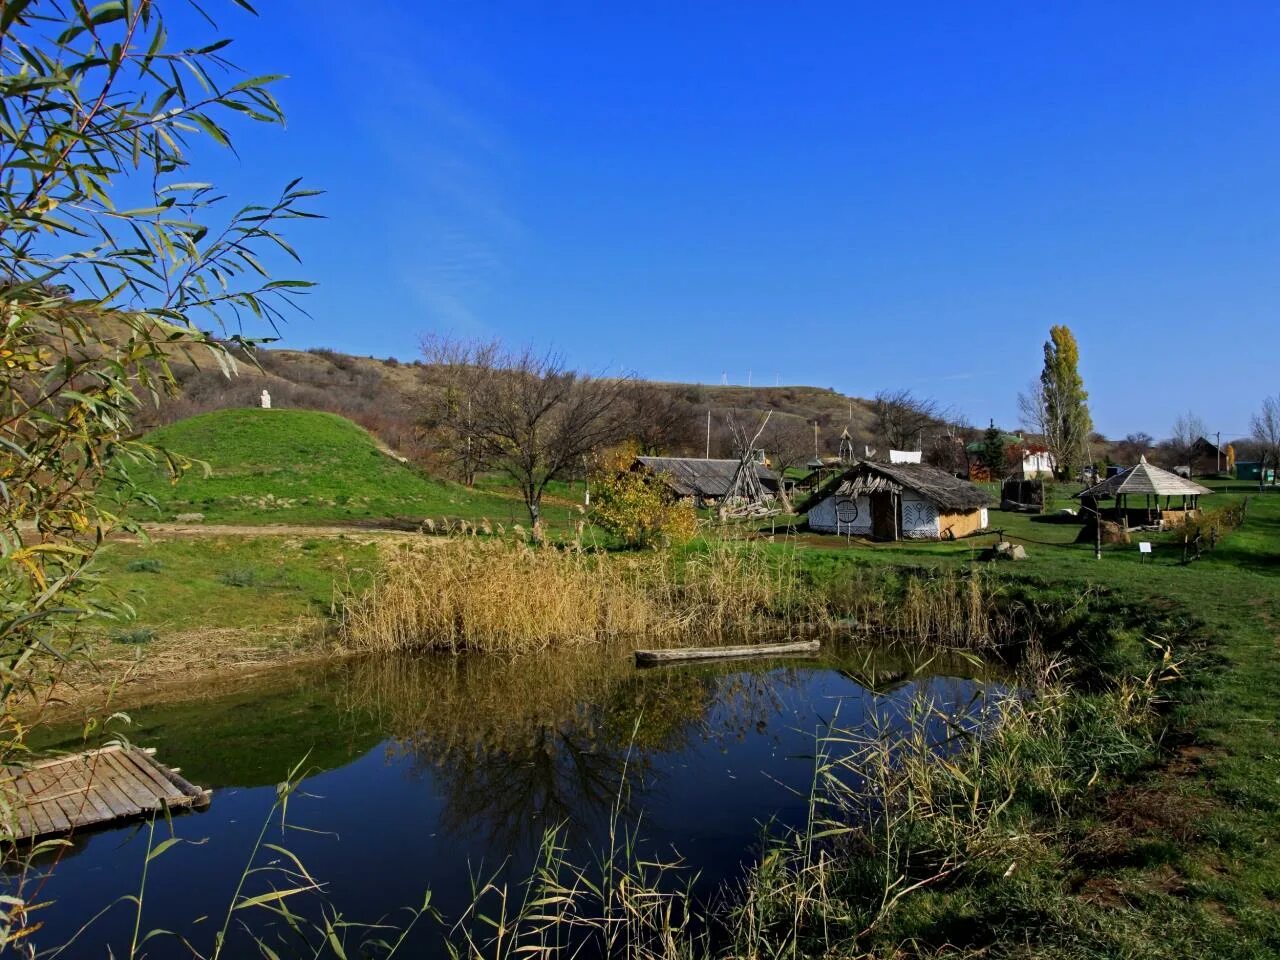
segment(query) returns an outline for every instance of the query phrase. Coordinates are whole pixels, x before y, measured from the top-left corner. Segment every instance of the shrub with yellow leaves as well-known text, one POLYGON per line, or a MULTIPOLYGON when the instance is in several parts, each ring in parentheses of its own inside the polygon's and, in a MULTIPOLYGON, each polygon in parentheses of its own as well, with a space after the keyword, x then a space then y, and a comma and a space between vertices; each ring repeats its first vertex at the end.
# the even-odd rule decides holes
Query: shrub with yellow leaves
POLYGON ((633 444, 624 444, 605 451, 597 456, 591 470, 592 518, 597 525, 632 546, 658 548, 687 542, 697 533, 697 517, 691 504, 678 500, 658 477, 630 469, 638 452, 633 444))

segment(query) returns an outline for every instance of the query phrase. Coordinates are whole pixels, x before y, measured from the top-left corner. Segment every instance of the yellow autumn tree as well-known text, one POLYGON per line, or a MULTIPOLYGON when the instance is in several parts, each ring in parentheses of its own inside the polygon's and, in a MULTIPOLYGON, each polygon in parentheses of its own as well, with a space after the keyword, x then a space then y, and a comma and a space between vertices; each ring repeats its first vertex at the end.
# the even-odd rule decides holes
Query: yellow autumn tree
POLYGON ((629 443, 612 448, 597 455, 591 469, 592 518, 602 528, 631 546, 658 548, 687 542, 696 534, 697 517, 691 504, 676 499, 666 485, 652 475, 630 469, 637 455, 637 447, 629 443))

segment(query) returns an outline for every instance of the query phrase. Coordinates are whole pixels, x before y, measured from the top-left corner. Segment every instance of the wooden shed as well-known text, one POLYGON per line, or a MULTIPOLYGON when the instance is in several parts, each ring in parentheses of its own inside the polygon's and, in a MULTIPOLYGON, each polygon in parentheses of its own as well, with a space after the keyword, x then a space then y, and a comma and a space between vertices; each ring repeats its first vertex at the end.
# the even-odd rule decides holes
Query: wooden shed
POLYGON ((809 529, 820 532, 887 540, 912 539, 927 540, 954 539, 975 533, 988 527, 988 507, 992 501, 986 492, 974 484, 934 467, 923 464, 888 464, 863 461, 849 468, 823 485, 801 508, 807 513, 809 529))
MULTIPOLYGON (((660 479, 679 499, 689 499, 701 506, 717 504, 728 495, 740 465, 739 459, 719 459, 642 456, 636 459, 631 469, 645 471, 660 479)), ((778 492, 779 477, 760 462, 754 465, 761 487, 769 497, 778 492)))

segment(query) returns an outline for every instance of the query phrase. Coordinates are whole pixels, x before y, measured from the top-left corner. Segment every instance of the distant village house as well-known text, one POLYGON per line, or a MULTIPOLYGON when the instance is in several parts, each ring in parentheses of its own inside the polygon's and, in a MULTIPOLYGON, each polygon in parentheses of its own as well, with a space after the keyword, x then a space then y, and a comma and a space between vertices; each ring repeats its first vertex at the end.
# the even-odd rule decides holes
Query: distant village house
POLYGON ((1056 469, 1055 460, 1045 445, 1025 438, 1017 434, 1001 434, 1000 439, 1004 453, 1005 468, 1002 474, 993 472, 983 458, 986 451, 985 439, 968 443, 965 449, 968 462, 968 476, 971 481, 984 482, 1011 477, 1024 480, 1053 477, 1056 469))
POLYGON ((1188 453, 1189 461, 1186 465, 1189 469, 1188 476, 1201 476, 1215 474, 1224 469, 1229 458, 1226 450, 1203 437, 1198 437, 1191 446, 1188 453))

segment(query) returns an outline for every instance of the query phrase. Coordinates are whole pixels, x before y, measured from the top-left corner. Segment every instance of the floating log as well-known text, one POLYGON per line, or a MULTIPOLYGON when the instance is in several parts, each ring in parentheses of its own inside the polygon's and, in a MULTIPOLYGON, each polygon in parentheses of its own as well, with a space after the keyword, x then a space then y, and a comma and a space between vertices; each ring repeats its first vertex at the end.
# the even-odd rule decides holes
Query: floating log
POLYGON ((635 659, 637 666, 669 662, 749 658, 756 657, 813 655, 820 651, 820 640, 810 640, 771 644, 667 649, 661 650, 635 650, 635 659))
POLYGON ((169 811, 208 806, 211 792, 193 785, 151 756, 154 751, 114 745, 24 766, 10 765, 0 775, 0 841, 35 841, 109 823, 169 811))

